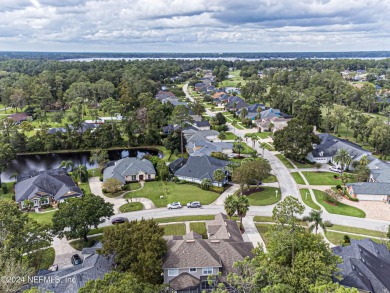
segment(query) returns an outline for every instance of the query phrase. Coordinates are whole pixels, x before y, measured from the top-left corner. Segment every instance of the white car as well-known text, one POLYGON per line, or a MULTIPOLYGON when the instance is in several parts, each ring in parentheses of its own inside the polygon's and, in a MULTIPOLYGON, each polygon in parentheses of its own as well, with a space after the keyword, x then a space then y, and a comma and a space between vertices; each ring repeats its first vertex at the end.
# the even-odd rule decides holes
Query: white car
POLYGON ((340 168, 339 168, 332 166, 333 167, 329 167, 329 169, 330 171, 340 173, 341 172, 340 168))
POLYGON ((182 206, 180 202, 173 202, 172 204, 168 204, 167 207, 169 209, 177 209, 182 208, 182 206))

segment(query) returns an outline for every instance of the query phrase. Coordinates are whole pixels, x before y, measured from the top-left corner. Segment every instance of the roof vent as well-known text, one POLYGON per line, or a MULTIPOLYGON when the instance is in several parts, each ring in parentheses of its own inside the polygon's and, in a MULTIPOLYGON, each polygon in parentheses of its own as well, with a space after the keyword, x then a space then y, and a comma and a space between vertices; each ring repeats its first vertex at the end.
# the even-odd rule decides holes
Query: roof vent
POLYGON ((189 239, 185 241, 188 243, 193 243, 196 241, 192 239, 189 239))
POLYGON ((220 243, 220 240, 211 240, 211 243, 220 243))
POLYGON ((231 234, 229 232, 227 233, 229 238, 231 238, 231 234))
POLYGON ((352 264, 352 269, 355 270, 356 270, 355 266, 353 265, 352 264))
POLYGON ((227 222, 226 221, 224 222, 225 226, 227 226, 227 222))

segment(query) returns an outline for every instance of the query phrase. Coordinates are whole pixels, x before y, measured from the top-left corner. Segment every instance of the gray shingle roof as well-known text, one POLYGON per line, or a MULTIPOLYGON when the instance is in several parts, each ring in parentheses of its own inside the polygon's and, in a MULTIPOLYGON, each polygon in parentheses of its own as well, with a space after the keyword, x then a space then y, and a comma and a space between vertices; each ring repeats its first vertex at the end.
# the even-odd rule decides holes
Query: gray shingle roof
POLYGON ((27 199, 31 199, 35 196, 37 192, 45 194, 52 196, 56 201, 62 198, 71 197, 81 196, 82 192, 80 188, 73 182, 72 178, 63 171, 63 169, 55 169, 57 170, 52 170, 37 172, 29 172, 25 174, 21 174, 18 179, 18 181, 15 186, 15 202, 21 202, 27 199), (31 177, 27 176, 31 175, 31 177))
POLYGON ((390 183, 369 182, 359 182, 357 183, 353 183, 347 184, 347 186, 351 186, 353 188, 353 192, 356 194, 378 195, 389 195, 390 197, 390 183))
POLYGON ((137 158, 133 157, 129 157, 122 159, 115 162, 110 162, 104 170, 103 175, 103 181, 104 181, 110 178, 116 178, 124 184, 126 176, 136 175, 140 172, 147 174, 156 174, 155 170, 152 163, 148 160, 145 159, 141 160, 137 158))
POLYGON ((390 253, 387 249, 385 244, 378 244, 369 239, 357 240, 351 239, 351 245, 344 247, 339 246, 332 249, 334 254, 342 257, 342 262, 339 266, 343 279, 339 283, 345 286, 352 287, 373 292, 389 292, 390 284, 390 253))
POLYGON ((324 133, 326 134, 319 134, 318 136, 321 140, 320 144, 316 145, 312 152, 314 157, 332 157, 336 154, 338 150, 343 149, 347 150, 351 157, 354 158, 366 154, 370 155, 370 152, 351 142, 334 136, 330 134, 324 133))
POLYGON ((202 156, 190 156, 187 161, 185 165, 174 173, 175 176, 180 176, 194 178, 202 180, 203 179, 208 179, 213 180, 213 174, 215 170, 220 169, 224 169, 228 162, 214 158, 209 156, 204 155, 202 156))
POLYGON ((80 288, 84 286, 87 281, 100 278, 102 279, 106 273, 112 271, 113 258, 108 258, 97 253, 96 249, 102 248, 99 242, 85 252, 83 249, 84 260, 82 264, 54 272, 45 273, 45 277, 51 277, 60 282, 45 282, 35 285, 44 292, 48 291, 56 293, 77 293, 80 288))
POLYGON ((374 179, 376 182, 385 183, 390 183, 390 169, 386 169, 382 170, 371 170, 371 174, 374 179))
POLYGON ((197 278, 188 273, 181 273, 181 274, 174 278, 170 281, 170 287, 171 287, 175 290, 181 290, 194 287, 198 285, 200 283, 200 279, 197 278))

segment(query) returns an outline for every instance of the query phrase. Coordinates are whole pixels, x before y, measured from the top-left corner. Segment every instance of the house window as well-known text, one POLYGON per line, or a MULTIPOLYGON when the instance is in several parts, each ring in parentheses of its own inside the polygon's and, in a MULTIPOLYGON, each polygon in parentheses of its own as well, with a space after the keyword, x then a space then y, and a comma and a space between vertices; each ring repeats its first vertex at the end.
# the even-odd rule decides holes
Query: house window
POLYGON ((192 272, 197 272, 197 268, 190 268, 189 270, 190 274, 192 272))
POLYGON ((132 175, 131 178, 132 181, 136 181, 137 179, 136 180, 136 175, 132 175))
POLYGON ((202 270, 203 275, 209 275, 213 274, 213 268, 211 267, 207 267, 203 268, 203 272, 202 270))
POLYGON ((179 271, 177 270, 179 269, 168 269, 168 276, 178 276, 179 271))

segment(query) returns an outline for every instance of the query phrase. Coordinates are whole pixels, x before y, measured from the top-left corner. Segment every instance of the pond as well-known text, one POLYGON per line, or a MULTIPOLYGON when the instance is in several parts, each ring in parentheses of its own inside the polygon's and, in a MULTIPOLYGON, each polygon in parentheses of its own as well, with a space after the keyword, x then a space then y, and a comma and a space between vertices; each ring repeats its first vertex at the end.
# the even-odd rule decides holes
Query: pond
MULTIPOLYGON (((19 174, 31 170, 35 170, 40 171, 58 168, 62 161, 73 161, 76 167, 80 164, 86 165, 87 169, 92 169, 98 166, 89 162, 90 152, 88 151, 79 151, 81 152, 59 153, 32 155, 18 155, 16 159, 10 162, 6 170, 1 175, 1 182, 7 182, 14 181, 14 178, 10 178, 15 173, 19 174)), ((108 150, 109 160, 116 160, 127 157, 136 157, 141 158, 146 154, 157 155, 162 158, 162 153, 155 149, 124 149, 120 150, 108 150)))

